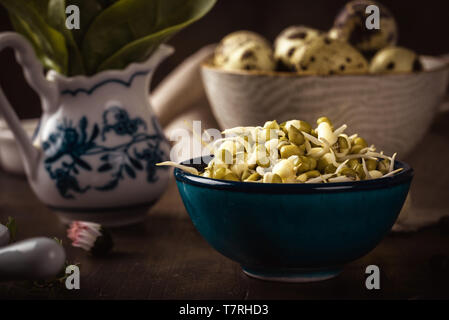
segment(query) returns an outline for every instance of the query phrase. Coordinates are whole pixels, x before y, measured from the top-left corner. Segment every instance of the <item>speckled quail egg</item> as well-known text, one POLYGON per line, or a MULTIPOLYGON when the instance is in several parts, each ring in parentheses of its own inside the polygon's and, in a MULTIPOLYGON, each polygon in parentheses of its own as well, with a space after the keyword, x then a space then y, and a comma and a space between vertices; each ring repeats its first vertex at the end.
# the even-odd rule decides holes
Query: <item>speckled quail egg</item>
POLYGON ((238 48, 250 42, 255 42, 260 44, 260 46, 271 48, 270 44, 265 38, 258 34, 254 32, 242 30, 234 32, 228 35, 222 39, 215 50, 214 59, 214 64, 219 67, 226 63, 230 56, 238 48))
POLYGON ((390 47, 383 49, 376 54, 372 60, 370 66, 370 73, 390 73, 411 72, 422 71, 422 65, 417 54, 411 50, 405 48, 399 47, 390 47))
POLYGON ((336 38, 348 41, 352 45, 362 53, 366 58, 372 58, 378 50, 388 46, 396 44, 398 37, 398 29, 395 19, 389 10, 384 6, 376 2, 368 0, 357 0, 347 3, 337 16, 333 27, 328 34, 332 38, 336 38), (367 6, 375 5, 379 8, 380 24, 380 29, 367 29, 366 24, 366 19, 371 15, 365 12, 367 6))
POLYGON ((250 41, 236 48, 230 53, 225 62, 220 66, 224 70, 249 70, 272 71, 275 69, 275 61, 273 56, 273 52, 271 48, 264 45, 259 42, 254 41, 250 41))
POLYGON ((296 50, 297 50, 305 44, 305 42, 320 35, 320 31, 315 29, 304 26, 291 26, 282 31, 276 39, 274 45, 274 55, 276 60, 278 64, 277 69, 281 71, 294 71, 295 69, 291 59, 296 50))
POLYGON ((330 39, 327 35, 323 35, 310 40, 294 54, 292 58, 298 73, 303 74, 325 75, 340 74, 362 74, 368 72, 368 64, 365 58, 354 48, 345 41, 330 39))

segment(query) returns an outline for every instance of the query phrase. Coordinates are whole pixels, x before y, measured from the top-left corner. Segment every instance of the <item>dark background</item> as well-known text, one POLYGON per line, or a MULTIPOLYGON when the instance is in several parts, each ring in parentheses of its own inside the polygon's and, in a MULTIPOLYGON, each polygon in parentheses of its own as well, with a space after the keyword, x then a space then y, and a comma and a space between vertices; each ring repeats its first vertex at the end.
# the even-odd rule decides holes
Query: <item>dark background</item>
MULTIPOLYGON (((152 85, 155 85, 171 70, 185 58, 206 44, 217 42, 228 33, 241 29, 257 31, 272 41, 283 28, 296 24, 302 24, 325 30, 331 27, 335 16, 339 10, 347 1, 344 0, 219 0, 213 10, 203 19, 177 34, 170 42, 176 49, 176 53, 161 66, 156 75, 152 85)), ((430 54, 435 55, 449 53, 449 1, 442 0, 411 1, 407 0, 386 0, 380 1, 391 10, 397 19, 400 31, 399 44, 415 50, 422 54, 430 54)), ((0 53, 0 83, 6 94, 22 118, 40 116, 40 106, 36 95, 25 83, 20 68, 15 62, 11 50, 0 53)), ((5 10, 0 7, 0 31, 12 30, 5 10)))

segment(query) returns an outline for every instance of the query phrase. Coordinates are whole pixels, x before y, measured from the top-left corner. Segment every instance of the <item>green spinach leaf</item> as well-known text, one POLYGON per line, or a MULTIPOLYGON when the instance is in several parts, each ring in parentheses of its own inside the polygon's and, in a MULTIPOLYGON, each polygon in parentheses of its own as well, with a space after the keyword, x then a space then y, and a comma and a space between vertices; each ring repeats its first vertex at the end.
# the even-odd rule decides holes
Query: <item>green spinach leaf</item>
POLYGON ((178 31, 204 16, 215 4, 217 0, 0 0, 1 4, 7 9, 15 30, 25 36, 32 44, 38 57, 46 68, 52 69, 68 76, 83 74, 91 75, 97 72, 108 69, 122 69, 130 63, 147 59, 161 43, 165 42, 178 31), (66 26, 67 16, 65 10, 68 5, 76 5, 80 10, 80 29, 69 30, 66 26))
POLYGON ((58 31, 48 25, 45 21, 46 15, 41 12, 45 5, 44 0, 33 1, 19 0, 0 0, 0 3, 7 9, 10 16, 12 17, 13 23, 25 37, 30 40, 34 47, 38 56, 46 67, 50 67, 63 74, 67 74, 68 66, 68 53, 65 42, 64 36, 58 31))
POLYGON ((49 0, 48 3, 47 20, 51 27, 55 28, 56 30, 60 30, 65 39, 69 56, 68 75, 71 76, 77 75, 85 73, 83 60, 81 53, 75 40, 71 30, 66 27, 66 9, 67 5, 65 0, 49 0))
POLYGON ((213 6, 217 0, 120 0, 106 9, 94 20, 86 34, 82 49, 86 67, 88 73, 94 73, 100 70, 122 68, 131 62, 140 61, 148 57, 160 43, 165 41, 176 32, 204 16, 213 6))
POLYGON ((79 48, 81 48, 84 37, 90 25, 93 21, 102 11, 102 10, 107 7, 102 5, 100 0, 66 0, 66 5, 75 5, 79 7, 80 11, 80 29, 73 29, 72 32, 74 38, 79 48))

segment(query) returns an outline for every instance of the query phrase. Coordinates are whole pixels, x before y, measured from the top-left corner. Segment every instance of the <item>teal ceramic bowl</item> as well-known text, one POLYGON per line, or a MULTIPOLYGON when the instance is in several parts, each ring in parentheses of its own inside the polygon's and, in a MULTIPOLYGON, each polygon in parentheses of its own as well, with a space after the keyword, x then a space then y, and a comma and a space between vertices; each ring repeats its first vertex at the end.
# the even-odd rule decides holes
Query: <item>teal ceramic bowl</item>
MULTIPOLYGON (((247 275, 261 279, 278 281, 297 282, 317 281, 332 278, 340 273, 344 265, 370 252, 390 230, 398 216, 408 193, 413 176, 413 170, 407 164, 397 161, 395 168, 405 169, 393 176, 374 180, 338 183, 314 184, 270 184, 237 182, 212 179, 196 176, 175 168, 175 177, 179 191, 185 206, 196 228, 212 247, 225 256, 239 263, 247 275)), ((200 169, 206 165, 191 165, 200 169)))

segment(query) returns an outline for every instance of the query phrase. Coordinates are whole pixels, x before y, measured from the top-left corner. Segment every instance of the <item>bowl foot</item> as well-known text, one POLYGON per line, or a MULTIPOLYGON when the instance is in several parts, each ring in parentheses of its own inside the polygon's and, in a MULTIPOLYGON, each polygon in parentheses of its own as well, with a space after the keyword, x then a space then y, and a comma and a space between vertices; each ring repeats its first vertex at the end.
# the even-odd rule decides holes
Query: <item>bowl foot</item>
POLYGON ((242 267, 244 273, 249 276, 257 279, 269 281, 283 282, 298 283, 303 283, 321 281, 327 280, 335 277, 340 274, 343 268, 341 267, 309 269, 256 269, 252 268, 242 267))
POLYGON ((60 220, 64 224, 69 224, 73 221, 88 221, 98 223, 105 227, 119 227, 136 224, 141 222, 146 218, 149 208, 155 203, 153 202, 147 204, 136 206, 113 208, 94 208, 90 209, 68 208, 61 208, 49 207, 53 212, 57 214, 60 220))

